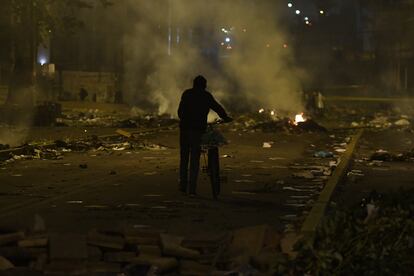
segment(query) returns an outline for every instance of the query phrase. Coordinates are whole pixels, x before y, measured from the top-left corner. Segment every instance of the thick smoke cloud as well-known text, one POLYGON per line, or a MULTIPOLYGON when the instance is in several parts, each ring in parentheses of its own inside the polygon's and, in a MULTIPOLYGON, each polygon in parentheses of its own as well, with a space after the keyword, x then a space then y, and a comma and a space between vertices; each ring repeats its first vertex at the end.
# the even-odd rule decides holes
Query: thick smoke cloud
POLYGON ((158 109, 159 113, 175 114, 182 91, 191 85, 191 80, 198 74, 204 74, 209 82, 208 86, 216 97, 223 101, 228 108, 235 110, 256 109, 260 107, 270 108, 293 113, 301 110, 299 73, 292 64, 292 54, 289 47, 285 48, 286 38, 278 24, 277 7, 272 1, 232 0, 212 0, 208 1, 196 0, 126 0, 128 13, 129 30, 124 39, 124 54, 125 66, 124 89, 127 102, 134 103, 143 108, 151 107, 158 109), (229 30, 229 34, 223 33, 222 28, 229 30), (230 44, 225 41, 226 37, 231 39, 230 44))

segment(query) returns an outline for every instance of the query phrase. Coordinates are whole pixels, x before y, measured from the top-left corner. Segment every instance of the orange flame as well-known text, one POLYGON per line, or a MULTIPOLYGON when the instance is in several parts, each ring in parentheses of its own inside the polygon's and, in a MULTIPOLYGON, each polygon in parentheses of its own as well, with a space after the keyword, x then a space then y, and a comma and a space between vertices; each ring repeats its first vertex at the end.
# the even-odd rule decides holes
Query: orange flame
POLYGON ((302 115, 304 115, 303 111, 302 113, 298 114, 295 116, 294 125, 298 125, 301 122, 305 122, 306 120, 306 118, 302 115))

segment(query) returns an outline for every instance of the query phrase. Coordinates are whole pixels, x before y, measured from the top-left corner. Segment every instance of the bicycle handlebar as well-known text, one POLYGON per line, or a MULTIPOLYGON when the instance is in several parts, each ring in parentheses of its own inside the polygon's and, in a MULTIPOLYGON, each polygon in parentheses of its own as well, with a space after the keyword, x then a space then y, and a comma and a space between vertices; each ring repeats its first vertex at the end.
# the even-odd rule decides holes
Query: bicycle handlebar
POLYGON ((233 121, 233 119, 229 117, 227 120, 225 120, 221 118, 219 118, 215 120, 212 122, 208 123, 209 126, 219 125, 221 124, 228 123, 233 121))

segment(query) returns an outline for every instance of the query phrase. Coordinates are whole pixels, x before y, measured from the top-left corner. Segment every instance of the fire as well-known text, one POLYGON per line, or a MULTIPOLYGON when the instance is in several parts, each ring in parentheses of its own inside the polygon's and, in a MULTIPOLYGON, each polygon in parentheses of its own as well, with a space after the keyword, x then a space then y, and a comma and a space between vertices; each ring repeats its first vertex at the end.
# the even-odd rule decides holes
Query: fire
POLYGON ((295 116, 294 125, 298 125, 301 122, 305 122, 306 120, 305 116, 304 118, 304 113, 302 112, 303 113, 298 114, 295 116))

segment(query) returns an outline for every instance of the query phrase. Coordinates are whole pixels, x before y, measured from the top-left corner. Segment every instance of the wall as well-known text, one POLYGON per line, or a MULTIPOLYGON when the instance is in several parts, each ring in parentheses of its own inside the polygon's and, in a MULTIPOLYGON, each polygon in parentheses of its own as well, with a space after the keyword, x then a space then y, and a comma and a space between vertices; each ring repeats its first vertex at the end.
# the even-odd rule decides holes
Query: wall
POLYGON ((104 72, 93 72, 71 71, 63 71, 59 74, 60 76, 61 90, 61 100, 79 100, 79 93, 82 87, 89 93, 85 101, 93 101, 93 95, 96 94, 96 102, 107 103, 112 103, 116 102, 116 95, 118 79, 114 73, 104 72))

